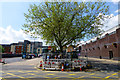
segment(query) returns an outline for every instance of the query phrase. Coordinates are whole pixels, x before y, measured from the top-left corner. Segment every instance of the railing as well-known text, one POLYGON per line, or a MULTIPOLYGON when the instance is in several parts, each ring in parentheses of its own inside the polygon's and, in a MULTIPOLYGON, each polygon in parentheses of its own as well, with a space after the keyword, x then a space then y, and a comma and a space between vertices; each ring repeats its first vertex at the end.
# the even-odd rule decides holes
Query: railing
POLYGON ((86 61, 85 61, 78 59, 70 60, 72 59, 48 59, 45 61, 44 59, 43 61, 42 65, 43 63, 43 69, 48 69, 52 70, 50 69, 59 70, 62 68, 62 64, 64 64, 64 66, 66 66, 68 68, 73 69, 71 68, 76 68, 85 67, 86 65, 86 61))

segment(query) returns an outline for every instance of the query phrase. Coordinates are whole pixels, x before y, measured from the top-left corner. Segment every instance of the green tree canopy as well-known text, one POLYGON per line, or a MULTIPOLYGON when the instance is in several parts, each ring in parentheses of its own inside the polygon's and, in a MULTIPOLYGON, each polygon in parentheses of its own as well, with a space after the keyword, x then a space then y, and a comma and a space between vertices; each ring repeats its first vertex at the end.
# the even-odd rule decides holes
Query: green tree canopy
POLYGON ((4 53, 2 52, 4 52, 4 48, 0 45, 0 52, 4 53))
POLYGON ((108 10, 109 6, 107 6, 105 2, 68 2, 45 2, 38 5, 30 5, 30 8, 28 9, 28 13, 26 13, 24 14, 26 22, 23 26, 24 28, 23 30, 27 32, 32 34, 36 34, 42 36, 42 39, 46 40, 47 43, 49 43, 53 44, 58 47, 59 47, 61 52, 62 52, 64 46, 71 44, 72 42, 77 40, 78 39, 84 39, 85 37, 89 37, 89 38, 97 35, 101 33, 100 25, 102 25, 101 20, 105 19, 104 18, 104 15, 108 14, 108 10), (102 15, 98 15, 101 13, 102 13, 102 15))

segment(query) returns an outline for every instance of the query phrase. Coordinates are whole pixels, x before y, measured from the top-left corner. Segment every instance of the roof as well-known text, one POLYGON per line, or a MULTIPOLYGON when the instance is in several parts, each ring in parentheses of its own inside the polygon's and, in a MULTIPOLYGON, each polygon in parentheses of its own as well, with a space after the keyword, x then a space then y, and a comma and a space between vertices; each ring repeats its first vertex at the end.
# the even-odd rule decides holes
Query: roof
POLYGON ((18 45, 18 43, 11 43, 11 45, 18 45))
POLYGON ((12 45, 8 44, 0 44, 2 46, 9 46, 10 47, 12 45))
POLYGON ((101 38, 105 37, 106 34, 110 34, 108 35, 113 34, 117 31, 116 30, 120 28, 120 24, 112 28, 110 28, 110 29, 106 31, 100 36, 95 37, 87 41, 80 41, 82 42, 78 45, 80 46, 84 44, 89 43, 92 41, 92 42, 96 41, 97 38, 103 39, 101 38))

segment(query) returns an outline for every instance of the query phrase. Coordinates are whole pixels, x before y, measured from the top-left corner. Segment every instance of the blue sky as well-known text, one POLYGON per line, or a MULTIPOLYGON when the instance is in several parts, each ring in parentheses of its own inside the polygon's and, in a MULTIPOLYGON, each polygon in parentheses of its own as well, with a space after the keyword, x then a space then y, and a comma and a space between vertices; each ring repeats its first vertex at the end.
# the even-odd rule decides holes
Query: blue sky
MULTIPOLYGON (((0 27, 1 31, 3 31, 0 35, 4 34, 3 32, 5 32, 5 30, 8 30, 6 33, 9 38, 8 34, 9 35, 10 33, 7 32, 10 32, 9 29, 10 31, 11 29, 11 33, 16 34, 15 32, 17 31, 22 33, 21 29, 23 24, 25 23, 25 20, 24 13, 27 13, 29 8, 30 3, 31 4, 35 4, 33 3, 38 4, 41 2, 0 2, 0 27)), ((110 7, 110 14, 114 14, 112 15, 117 16, 118 14, 118 12, 114 12, 118 10, 118 3, 108 2, 107 3, 110 7)), ((17 38, 16 40, 12 39, 11 41, 7 40, 6 41, 4 40, 8 38, 2 38, 0 41, 0 43, 10 43, 15 41, 16 42, 20 40, 27 39, 25 34, 24 36, 25 37, 20 39, 18 37, 20 37, 16 35, 17 36, 18 40, 17 38)), ((31 36, 29 36, 28 39, 30 39, 29 37, 31 36)), ((6 36, 5 34, 4 36, 2 37, 6 36)), ((13 37, 14 39, 16 37, 13 37)), ((42 41, 41 38, 40 41, 42 41)))
POLYGON ((2 25, 0 26, 5 27, 6 27, 10 25, 16 30, 22 29, 21 28, 25 21, 24 14, 25 12, 26 14, 29 7, 29 4, 34 4, 31 2, 5 2, 3 3, 2 4, 2 25))
MULTIPOLYGON (((31 2, 4 2, 0 4, 3 6, 1 6, 2 8, 1 7, 2 11, 1 9, 2 15, 2 26, 0 23, 0 26, 5 27, 9 26, 10 25, 16 30, 18 30, 22 28, 22 26, 25 22, 24 12, 25 13, 29 12, 27 11, 29 7, 29 4, 35 4, 33 3, 37 4, 40 2, 33 2, 35 3, 31 2)), ((111 2, 106 3, 110 5, 110 11, 109 9, 110 13, 111 14, 117 15, 118 14, 114 12, 117 10, 118 10, 118 4, 115 4, 111 2)))

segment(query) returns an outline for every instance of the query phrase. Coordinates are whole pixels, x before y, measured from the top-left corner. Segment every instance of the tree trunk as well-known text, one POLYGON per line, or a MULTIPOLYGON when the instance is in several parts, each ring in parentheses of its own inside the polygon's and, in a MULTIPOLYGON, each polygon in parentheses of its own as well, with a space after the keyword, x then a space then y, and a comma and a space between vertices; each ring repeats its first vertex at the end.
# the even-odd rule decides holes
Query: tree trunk
POLYGON ((64 46, 60 46, 60 50, 61 58, 63 59, 64 58, 63 47, 64 46))
POLYGON ((63 53, 63 46, 60 46, 60 53, 63 53))

